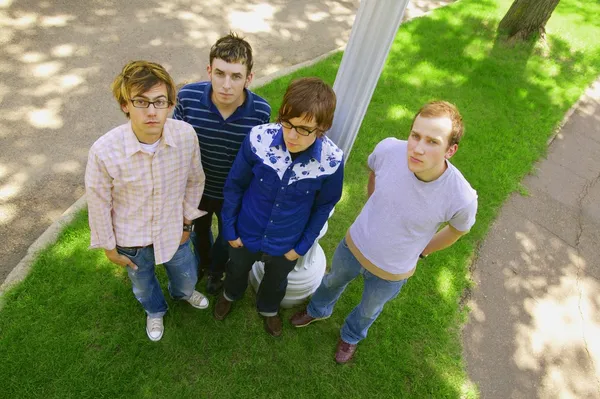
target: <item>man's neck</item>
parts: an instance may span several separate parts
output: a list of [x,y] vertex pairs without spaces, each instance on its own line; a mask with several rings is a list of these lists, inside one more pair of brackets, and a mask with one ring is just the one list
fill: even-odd
[[156,136],[151,136],[143,135],[139,134],[134,131],[133,131],[138,141],[143,144],[153,144],[160,140],[163,135],[162,131],[160,135]]
[[225,121],[228,118],[236,111],[238,107],[245,103],[246,95],[245,89],[237,102],[227,105],[219,104],[215,99],[214,92],[211,93],[211,99],[213,103]]
[[448,168],[447,161],[444,161],[443,166],[442,164],[441,170],[435,171],[435,173],[432,172],[425,175],[415,174],[415,178],[416,176],[418,180],[428,183],[428,182],[432,182],[436,180],[442,176],[447,169]]

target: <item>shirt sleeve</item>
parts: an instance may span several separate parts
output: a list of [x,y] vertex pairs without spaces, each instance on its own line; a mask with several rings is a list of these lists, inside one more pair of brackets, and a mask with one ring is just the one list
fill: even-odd
[[342,195],[344,170],[344,161],[342,160],[339,165],[337,170],[331,175],[324,180],[320,190],[316,196],[314,205],[306,227],[299,242],[295,245],[294,250],[301,256],[305,255],[314,243],[321,231],[335,205],[340,199]]
[[250,137],[248,133],[242,144],[230,171],[223,190],[224,200],[221,212],[223,231],[223,236],[226,241],[231,241],[239,238],[236,228],[236,223],[241,207],[243,197],[253,178],[252,165],[251,161],[254,155],[251,150]]
[[371,170],[375,172],[380,168],[383,162],[385,156],[386,150],[390,141],[395,139],[391,138],[386,138],[377,144],[375,148],[368,158],[368,165]]
[[85,176],[86,195],[88,206],[88,215],[91,234],[91,248],[103,248],[109,250],[116,248],[116,242],[111,212],[112,210],[112,178],[109,174],[104,164],[94,151],[93,146],[89,153]]
[[457,230],[463,232],[468,232],[475,223],[478,204],[477,198],[476,198],[466,206],[455,213],[455,214],[449,222],[449,224]]
[[204,211],[200,211],[198,208],[203,193],[205,182],[205,175],[201,163],[201,162],[198,138],[190,125],[192,137],[193,135],[193,144],[194,148],[190,165],[190,169],[186,186],[183,203],[183,209],[184,217],[189,220],[193,220],[207,213]]

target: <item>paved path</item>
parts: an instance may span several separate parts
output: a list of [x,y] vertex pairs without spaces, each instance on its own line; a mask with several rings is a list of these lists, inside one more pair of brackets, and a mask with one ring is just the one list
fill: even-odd
[[[98,137],[125,120],[111,96],[108,85],[128,60],[151,59],[166,66],[177,82],[206,79],[205,71],[210,46],[217,38],[233,30],[245,36],[254,47],[256,79],[293,65],[309,60],[346,44],[360,0],[168,0],[92,0],[70,1],[28,0],[0,0],[0,238],[0,283],[25,254],[30,244],[75,201],[83,194],[83,176],[88,149]],[[416,0],[410,4],[404,16],[412,17],[451,1]]]
[[600,78],[582,98],[576,109],[550,146],[547,158],[537,163],[535,173],[525,178],[523,183],[529,192],[528,198],[515,194],[506,202],[479,252],[479,256],[473,267],[476,286],[470,305],[472,310],[469,323],[464,330],[464,349],[470,376],[479,386],[483,398],[600,398]]

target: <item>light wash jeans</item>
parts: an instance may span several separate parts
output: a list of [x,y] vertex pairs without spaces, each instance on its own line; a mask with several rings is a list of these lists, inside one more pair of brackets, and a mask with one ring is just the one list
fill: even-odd
[[[153,246],[141,248],[126,248],[117,246],[117,251],[131,259],[138,267],[137,271],[128,267],[127,271],[132,284],[134,295],[141,304],[148,315],[152,318],[164,316],[168,308],[164,295],[155,274],[155,262]],[[197,280],[197,262],[188,239],[185,243],[181,244],[172,258],[164,264],[169,281],[168,288],[171,297],[175,299],[189,299],[193,293]]]
[[341,330],[341,337],[343,341],[352,344],[356,344],[367,336],[368,329],[378,317],[386,303],[396,297],[407,280],[391,281],[381,279],[362,267],[350,250],[344,237],[335,251],[330,272],[324,276],[320,285],[314,294],[307,308],[308,315],[317,318],[327,317],[332,314],[334,306],[347,285],[361,273],[364,281],[364,288],[361,301],[347,317]]

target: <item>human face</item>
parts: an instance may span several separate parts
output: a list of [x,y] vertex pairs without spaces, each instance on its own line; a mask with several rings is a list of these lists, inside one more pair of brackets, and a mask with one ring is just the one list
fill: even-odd
[[421,117],[419,114],[414,121],[411,132],[408,139],[408,148],[407,155],[408,167],[416,176],[419,179],[426,182],[435,180],[441,176],[447,167],[446,160],[452,157],[458,148],[457,144],[448,147],[450,135],[452,128],[452,120],[448,117]]
[[122,110],[129,114],[133,130],[139,141],[143,143],[152,144],[161,138],[165,122],[169,113],[173,109],[173,104],[167,108],[163,109],[157,109],[152,104],[147,108],[138,108],[134,107],[131,101],[135,99],[140,99],[153,102],[159,100],[163,100],[168,101],[168,94],[166,85],[162,82],[143,93],[132,93],[131,97],[124,106],[122,104]]
[[207,70],[212,86],[212,93],[211,98],[214,104],[218,107],[236,107],[242,104],[245,99],[244,94],[244,90],[251,82],[253,75],[252,73],[248,74],[246,65],[239,63],[229,63],[221,59],[217,58],[213,60],[212,65],[207,66]]
[[[294,153],[304,151],[314,143],[316,139],[316,131],[307,136],[299,135],[295,128],[287,128],[282,126],[284,138],[284,141],[289,152]],[[307,130],[311,131],[318,127],[315,119],[305,120],[305,113],[297,117],[292,118],[288,121],[293,125],[299,128],[304,128]]]

